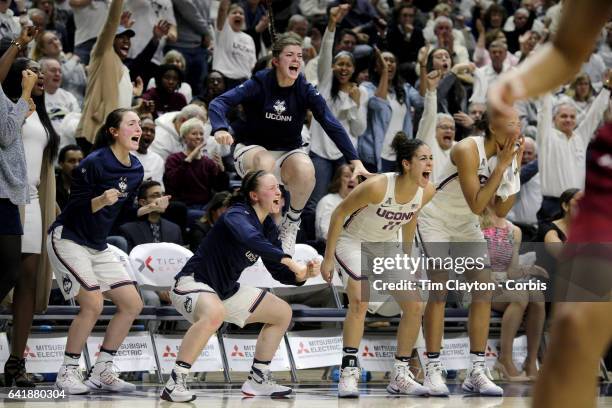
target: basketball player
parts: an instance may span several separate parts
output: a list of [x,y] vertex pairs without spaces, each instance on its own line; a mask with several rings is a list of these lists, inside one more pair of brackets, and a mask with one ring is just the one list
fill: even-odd
[[[495,211],[501,217],[506,215],[514,203],[514,195],[520,187],[518,168],[524,146],[520,137],[520,122],[515,111],[512,117],[493,121],[487,124],[484,137],[469,136],[453,146],[446,167],[437,171],[437,193],[429,205],[422,210],[418,225],[419,236],[426,256],[435,259],[444,259],[449,256],[479,259],[484,263],[487,258],[487,245],[480,227],[478,215],[482,213],[495,195]],[[462,386],[463,391],[487,395],[501,396],[504,390],[490,380],[485,364],[485,350],[487,341],[491,306],[489,293],[472,291],[468,328],[470,340],[471,369]],[[442,377],[443,368],[440,359],[440,350],[444,327],[444,312],[446,295],[445,291],[430,291],[425,313],[424,323],[428,362],[426,366],[424,386],[428,388],[430,395],[447,396],[449,391]],[[490,270],[473,268],[465,272],[468,281],[491,282]],[[448,271],[429,270],[429,280],[442,283],[448,281]],[[505,200],[499,195],[506,195]]]
[[[369,278],[361,275],[361,242],[397,242],[399,229],[402,231],[404,252],[410,256],[415,232],[418,210],[431,199],[435,191],[429,180],[433,167],[433,158],[430,148],[419,139],[409,140],[403,132],[399,132],[393,140],[392,147],[396,153],[399,173],[387,173],[375,176],[360,184],[340,203],[331,216],[326,250],[321,272],[326,280],[330,283],[335,264],[340,271],[349,300],[349,305],[343,331],[343,353],[341,373],[338,388],[338,397],[359,397],[358,384],[360,376],[356,353],[363,334],[365,317],[369,301],[362,298],[362,282]],[[409,368],[409,359],[419,332],[423,306],[419,298],[405,299],[394,293],[395,297],[403,312],[398,331],[396,360],[392,380],[386,390],[392,394],[423,395],[428,393],[427,389],[416,382]]]
[[315,169],[303,145],[301,133],[307,110],[311,110],[314,116],[348,161],[354,165],[353,176],[369,175],[362,164],[350,139],[343,127],[332,114],[324,99],[300,72],[302,63],[302,38],[291,33],[279,35],[272,47],[272,68],[257,72],[252,79],[216,98],[210,103],[209,112],[213,135],[219,144],[231,144],[234,138],[228,133],[229,125],[226,116],[232,107],[242,104],[246,120],[231,124],[238,141],[234,154],[237,172],[241,176],[252,170],[262,169],[273,173],[284,185],[290,194],[290,207],[279,229],[284,252],[292,256],[299,227],[301,213],[315,185]]
[[[534,393],[533,406],[538,408],[595,407],[596,391],[596,376],[599,360],[612,341],[612,326],[609,319],[612,314],[612,302],[562,303],[557,305],[551,331],[551,340]],[[605,22],[609,19],[612,11],[612,0],[566,0],[563,4],[561,22],[554,40],[538,49],[522,64],[515,70],[501,76],[489,91],[489,101],[492,111],[501,116],[507,115],[515,101],[536,96],[555,89],[575,76],[589,56]],[[585,195],[579,204],[579,212],[572,224],[568,239],[569,245],[588,242],[594,244],[612,241],[612,211],[610,205],[612,201],[612,123],[607,123],[599,132],[588,148]],[[609,299],[611,289],[610,282],[611,258],[604,253],[598,256],[582,254],[577,251],[566,256],[565,264],[571,262],[575,265],[588,264],[591,268],[583,267],[583,273],[592,274],[594,281]],[[596,271],[604,271],[601,275],[595,276]],[[603,85],[610,88],[612,84],[607,82]],[[592,269],[593,263],[597,263],[597,269]]]
[[[69,394],[84,394],[91,390],[134,391],[135,386],[120,379],[113,367],[113,358],[142,308],[142,301],[128,273],[106,244],[106,239],[114,223],[124,206],[130,206],[143,177],[144,171],[138,159],[129,153],[138,150],[141,133],[140,120],[136,113],[127,109],[117,109],[109,114],[104,124],[97,134],[93,152],[73,171],[73,179],[69,200],[64,210],[50,229],[47,239],[47,248],[56,279],[66,299],[75,297],[79,305],[79,312],[71,324],[68,334],[64,361],[58,372],[55,386]],[[82,350],[102,310],[105,296],[117,305],[117,311],[108,325],[98,358],[84,383],[79,367],[79,361]],[[158,206],[165,208],[168,204],[168,197],[158,198]]]
[[251,396],[283,396],[292,393],[291,388],[275,384],[271,377],[269,365],[291,321],[291,307],[284,301],[264,290],[239,284],[238,280],[243,270],[252,265],[261,257],[266,267],[275,279],[285,284],[301,286],[307,278],[319,275],[320,267],[319,261],[311,261],[306,265],[298,264],[282,251],[277,228],[270,215],[280,212],[281,193],[275,176],[262,170],[246,173],[243,179],[241,189],[230,201],[230,208],[222,215],[202,242],[194,255],[177,275],[175,284],[170,294],[173,305],[192,325],[184,336],[174,368],[161,396],[164,400],[176,402],[193,401],[195,397],[186,384],[186,377],[191,366],[202,351],[211,336],[225,320],[242,327],[247,324],[259,322],[264,324],[258,338],[252,367],[249,375],[242,387],[242,393]]

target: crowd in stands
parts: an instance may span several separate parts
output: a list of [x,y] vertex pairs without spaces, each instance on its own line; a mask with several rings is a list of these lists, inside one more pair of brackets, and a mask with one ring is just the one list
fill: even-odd
[[[10,269],[16,256],[21,253],[20,269],[7,274],[16,282],[14,293],[13,355],[22,355],[34,312],[45,307],[47,290],[36,285],[38,274],[50,274],[45,247],[45,233],[68,200],[75,169],[92,150],[96,134],[109,113],[119,108],[133,108],[140,116],[142,133],[136,155],[144,167],[144,178],[131,212],[124,213],[113,228],[113,243],[127,252],[141,243],[171,242],[190,247],[194,251],[227,206],[228,193],[239,183],[230,146],[218,144],[212,136],[207,107],[216,97],[236,87],[270,65],[272,36],[291,30],[303,40],[302,74],[315,86],[350,137],[365,167],[371,172],[395,171],[395,155],[390,143],[400,131],[408,138],[420,138],[432,148],[435,163],[432,181],[439,182],[437,170],[450,160],[451,147],[466,136],[483,134],[488,126],[486,115],[487,90],[500,74],[513,68],[554,36],[563,1],[549,0],[272,0],[0,0],[0,218],[15,230],[0,230],[0,253]],[[491,218],[485,227],[485,236],[497,245],[502,241],[511,248],[519,241],[563,242],[585,179],[587,146],[599,125],[611,114],[612,58],[612,26],[609,22],[581,73],[571,83],[539,99],[522,102],[518,107],[526,147],[520,172],[522,189],[507,219]],[[349,164],[318,122],[308,115],[302,130],[303,147],[307,149],[315,168],[315,188],[304,210],[298,242],[310,243],[323,253],[331,212],[354,187]],[[542,302],[528,301],[495,306],[500,311],[511,314],[513,324],[502,346],[503,366],[508,378],[520,375],[507,354],[524,312],[539,343],[544,317]],[[529,344],[527,375],[535,376],[534,343]],[[150,293],[144,303],[168,302],[167,293]],[[347,4],[343,20],[328,19],[332,9]],[[240,106],[227,115],[231,125],[245,116]],[[157,208],[156,198],[171,195],[168,208]],[[28,179],[26,190],[14,190],[14,179]],[[22,219],[24,234],[18,244],[13,237]],[[21,83],[24,69],[38,77],[33,81]],[[500,269],[507,269],[514,259],[499,259]],[[537,275],[543,272],[538,268],[520,273]],[[21,216],[14,206],[25,206]]]

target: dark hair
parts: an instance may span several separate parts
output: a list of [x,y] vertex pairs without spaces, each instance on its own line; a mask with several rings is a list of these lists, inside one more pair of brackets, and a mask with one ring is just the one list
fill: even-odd
[[233,194],[229,199],[228,203],[230,207],[231,206],[238,203],[251,204],[249,196],[249,193],[256,190],[259,185],[259,178],[269,173],[261,169],[256,171],[250,171],[243,177],[240,189]]
[[426,65],[426,69],[427,73],[431,72],[434,68],[433,69],[433,64],[434,54],[438,51],[443,50],[447,52],[451,60],[450,64],[451,64],[452,67],[452,57],[450,51],[446,48],[440,47],[438,47],[431,50],[427,57]]
[[568,205],[573,197],[581,190],[577,188],[572,188],[565,190],[561,195],[559,200],[560,202],[560,211],[554,219],[559,219],[564,217],[566,213],[566,212],[563,208],[563,204]]
[[494,13],[499,13],[502,15],[501,24],[501,29],[503,27],[507,17],[507,13],[505,8],[499,4],[493,3],[488,7],[483,16],[484,20],[483,22],[486,30],[493,28],[491,24],[491,15]]
[[354,167],[352,164],[344,163],[346,164],[343,164],[337,168],[329,185],[328,190],[329,193],[337,193],[340,191],[342,174],[344,171],[344,169],[348,167],[352,171]]
[[[333,63],[337,62],[337,59],[345,56],[350,58],[353,65],[354,69],[353,73],[350,79],[353,83],[357,74],[355,58],[354,58],[353,54],[347,51],[339,51],[333,58]],[[332,74],[332,81],[330,93],[332,100],[335,101],[338,97],[340,89],[340,83],[336,76]]]
[[201,220],[204,223],[212,224],[212,220],[213,212],[223,207],[227,207],[229,203],[229,200],[232,195],[227,191],[223,191],[215,194],[211,199],[208,204],[206,212]]
[[58,163],[61,163],[65,161],[65,157],[68,151],[82,151],[81,147],[75,144],[70,144],[61,148],[58,155]]
[[[404,81],[400,74],[399,69],[397,69],[394,77],[392,80],[392,84],[397,100],[399,104],[403,104],[405,102],[406,96],[404,88]],[[380,75],[376,71],[377,62],[377,58],[372,58],[371,60],[370,69],[369,67],[371,81],[377,86],[380,80]],[[394,55],[397,64],[397,57],[391,51],[385,50],[381,50],[381,52],[388,52]]]
[[[29,64],[36,61],[25,58],[17,58],[12,64],[6,77],[2,84],[2,86],[7,97],[15,102],[20,98],[22,91],[21,85],[22,77],[22,71],[28,69]],[[34,101],[39,119],[45,129],[48,140],[47,148],[50,154],[50,158],[53,162],[57,155],[59,147],[60,139],[53,126],[46,110],[44,93],[39,96],[32,95],[32,100]]]
[[402,162],[404,160],[410,161],[415,156],[417,149],[421,146],[426,144],[420,139],[409,139],[407,135],[402,131],[398,131],[394,137],[391,146],[396,154],[396,162],[397,170],[400,174],[404,173]]
[[490,127],[490,123],[488,111],[486,109],[485,111],[479,120],[475,121],[474,128],[478,130],[484,131],[486,140],[487,139],[489,139],[492,134]]
[[349,35],[354,37],[356,43],[358,42],[358,38],[357,34],[351,29],[345,28],[341,30],[337,38],[338,39],[334,47],[335,48],[345,35]]
[[172,64],[163,64],[158,67],[156,71],[155,80],[156,88],[158,93],[161,91],[166,92],[162,85],[162,77],[169,71],[173,71],[177,73],[178,79],[177,88],[173,91],[176,92],[180,87],[183,80],[183,73],[176,65]]
[[123,108],[118,109],[114,110],[107,115],[105,123],[102,126],[97,132],[92,150],[96,150],[101,148],[110,146],[115,143],[115,139],[110,132],[110,128],[116,128],[118,129],[125,113],[130,112],[135,112],[131,109]]
[[151,187],[158,186],[162,186],[160,185],[162,184],[157,181],[153,180],[144,180],[140,185],[138,189],[138,196],[137,194],[138,199],[146,199],[147,192]]

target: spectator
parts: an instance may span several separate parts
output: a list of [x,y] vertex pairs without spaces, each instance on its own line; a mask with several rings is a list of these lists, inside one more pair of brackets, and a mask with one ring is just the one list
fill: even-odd
[[212,228],[214,224],[223,213],[227,210],[229,197],[231,196],[229,192],[217,192],[211,199],[208,205],[205,213],[201,218],[197,219],[190,229],[189,234],[189,246],[192,252],[195,252],[204,238]]
[[177,225],[161,217],[167,207],[170,196],[166,196],[159,182],[152,180],[145,180],[140,186],[138,192],[138,199],[140,220],[123,224],[119,229],[123,237],[125,237],[128,243],[128,253],[137,245],[148,243],[168,242],[183,245],[180,227]]
[[[24,231],[21,248],[22,266],[14,291],[13,304],[13,329],[11,333],[11,355],[18,357],[21,362],[32,323],[34,312],[46,309],[51,288],[51,270],[46,253],[43,231],[47,231],[54,220],[56,212],[55,181],[53,164],[57,156],[59,142],[59,138],[54,130],[45,108],[44,87],[44,77],[37,62],[24,58],[13,59],[16,54],[10,54],[11,50],[3,63],[10,64],[10,70],[0,76],[6,95],[16,103],[22,94],[20,83],[23,76],[22,72],[26,69],[38,74],[38,82],[31,92],[36,111],[31,114],[22,125],[21,129],[26,160],[29,203],[25,206]],[[24,368],[21,380],[30,386],[34,385],[26,379]]]
[[583,189],[584,185],[586,168],[586,148],[591,139],[609,104],[612,84],[612,70],[609,70],[604,87],[592,104],[580,125],[576,128],[576,108],[570,103],[562,101],[552,108],[552,95],[543,96],[542,105],[538,112],[538,135],[537,140],[539,155],[538,165],[541,178],[543,199],[542,206],[538,214],[538,220],[550,218],[560,210],[559,200],[562,192],[571,188]]
[[80,106],[75,96],[60,87],[62,82],[62,73],[61,66],[58,60],[50,58],[44,58],[40,60],[41,71],[44,76],[45,102],[47,112],[55,130],[60,136],[60,147],[70,144],[74,144],[75,140],[68,139],[62,132],[62,123],[66,116],[72,113],[76,114],[80,114],[81,110]]
[[154,119],[166,113],[180,110],[188,104],[185,98],[178,90],[183,80],[182,71],[175,65],[168,64],[157,67],[157,72],[155,76],[155,83],[160,85],[150,89],[142,95],[142,99],[146,101],[152,101],[155,106],[155,112]]
[[312,20],[314,19],[317,20],[326,18],[327,12],[328,0],[299,0],[299,8],[302,15]]
[[531,15],[527,9],[523,8],[519,8],[514,13],[513,17],[514,29],[512,30],[505,30],[505,34],[508,41],[508,49],[510,53],[516,53],[520,48],[519,38],[532,29],[532,26],[535,19],[535,14]]
[[486,31],[489,31],[497,29],[502,29],[503,25],[506,20],[507,16],[507,12],[503,6],[495,3],[492,3],[486,10],[483,17],[483,21]]
[[[495,30],[487,34],[485,30],[484,26],[480,20],[476,20],[476,28],[478,32],[478,40],[473,57],[475,65],[479,68],[492,64],[492,58],[490,49],[495,42],[496,61],[496,65],[500,65],[498,60],[501,56],[500,48],[504,48],[506,49],[506,53],[503,53],[504,58],[501,63],[505,69],[517,65],[519,60],[514,54],[508,52],[507,41],[503,31],[499,30]],[[528,54],[527,49],[525,47],[525,53]],[[526,41],[524,37],[520,37],[525,41]],[[504,44],[504,47],[501,46],[500,43]]]
[[183,151],[183,141],[179,132],[181,125],[187,120],[196,117],[203,122],[207,120],[206,111],[201,107],[194,104],[186,105],[180,112],[169,112],[156,119],[156,134],[155,139],[151,145],[151,150],[159,155],[163,160],[167,159],[169,155]]
[[56,179],[56,201],[60,209],[63,210],[67,204],[70,194],[72,182],[72,172],[80,163],[80,162],[84,157],[81,149],[78,145],[73,144],[64,146],[60,149],[58,157],[58,163],[59,169],[56,170],[55,181]]
[[434,21],[434,32],[436,39],[434,42],[434,47],[444,48],[448,50],[454,64],[465,63],[470,61],[468,52],[465,46],[461,42],[460,37],[456,37],[453,31],[453,23],[451,19],[447,17],[441,16]]
[[[165,54],[163,59],[161,63],[162,65],[169,64],[175,65],[181,71],[183,79],[185,78],[186,66],[186,61],[183,55],[179,51],[175,50],[170,50]],[[178,92],[182,94],[187,102],[191,102],[193,98],[192,88],[189,83],[184,80],[182,80]],[[156,82],[153,76],[149,81],[147,88],[148,89],[156,86]]]
[[486,111],[486,104],[483,103],[471,102],[468,107],[468,113],[458,112],[453,115],[456,124],[460,126],[467,131],[469,135],[474,136],[484,136],[484,129],[481,129],[478,125],[481,120],[483,115]]
[[[19,208],[29,202],[27,168],[22,133],[22,124],[34,111],[31,95],[38,78],[33,72],[26,70],[20,73],[22,78],[19,82],[21,89],[20,96],[16,103],[11,101],[0,85],[0,217],[2,221],[0,225],[0,255],[3,265],[3,276],[0,286],[0,298],[4,299],[13,288],[17,282],[21,273],[21,249],[23,230]],[[22,354],[11,354],[5,365],[5,385],[18,387],[31,386],[31,382],[27,376],[25,366],[25,361]],[[16,42],[24,47],[32,38],[33,31],[24,30]],[[17,45],[13,45],[2,57],[2,62],[17,55]],[[0,65],[2,70],[6,66]]]
[[132,59],[136,58],[146,47],[153,37],[152,33],[154,28],[160,21],[166,21],[169,25],[168,32],[165,37],[160,39],[158,46],[154,54],[152,61],[153,65],[161,65],[163,57],[163,50],[167,42],[172,43],[176,42],[177,38],[177,32],[176,21],[172,4],[172,0],[127,0],[124,9],[130,12],[135,18],[132,28],[136,34],[132,40],[128,57]]
[[[368,95],[365,89],[360,89],[354,81],[355,61],[352,54],[347,52],[340,52],[332,57],[333,42],[337,22],[341,21],[348,10],[348,6],[341,6],[331,8],[327,29],[324,34],[318,67],[319,91],[329,106],[331,111],[349,135],[354,146],[357,146],[358,137],[364,133],[367,125],[367,111]],[[341,152],[326,133],[318,122],[314,121],[310,125],[311,139],[311,144],[310,156],[315,168],[315,186],[308,201],[305,213],[309,213],[313,217],[319,200],[323,197],[336,169],[346,162]]]
[[332,213],[344,198],[353,190],[357,183],[351,179],[353,169],[351,164],[344,164],[337,168],[328,190],[329,193],[322,198],[318,203],[316,209],[316,219],[315,223],[316,239],[322,241],[326,241],[331,217]]
[[19,21],[14,15],[13,11],[10,9],[11,1],[0,1],[0,38],[7,38],[10,40],[16,39],[21,31],[21,27]]
[[227,89],[225,76],[220,72],[213,69],[209,74],[205,82],[204,93],[200,98],[205,104],[208,108],[208,106],[212,100],[224,93]]
[[507,217],[510,220],[521,229],[523,240],[525,242],[531,242],[535,240],[537,233],[538,222],[537,217],[537,211],[541,207],[542,199],[540,176],[538,173],[537,150],[537,146],[533,138],[525,137],[524,142],[524,150],[522,158],[520,179],[521,183],[521,189],[518,194],[514,205]]
[[442,16],[451,22],[452,36],[459,46],[461,45],[467,48],[467,43],[465,35],[461,30],[454,28],[451,18],[452,14],[452,9],[448,4],[440,3],[433,10],[433,18],[427,19],[423,33],[427,44],[431,45],[435,45],[437,41],[436,27],[436,23],[442,20],[437,19]]
[[74,48],[75,25],[73,16],[71,10],[60,9],[56,8],[53,0],[34,0],[33,5],[44,12],[47,16],[47,24],[43,29],[56,32],[60,37],[63,48],[68,52],[73,52]]
[[611,68],[605,64],[602,57],[598,53],[593,52],[590,56],[589,60],[584,63],[581,68],[581,72],[586,73],[589,77],[592,85],[595,90],[599,92],[601,90],[603,82],[606,78],[606,71]]
[[213,61],[213,69],[222,73],[226,78],[226,86],[228,90],[233,88],[251,77],[251,72],[256,62],[255,45],[252,37],[241,31],[244,21],[244,12],[243,7],[235,3],[230,5],[230,0],[222,0],[218,12],[216,25],[217,33],[215,41],[215,51]]
[[167,158],[165,166],[164,182],[167,191],[174,199],[185,203],[189,207],[188,217],[191,221],[201,217],[207,204],[215,191],[223,191],[229,189],[229,179],[220,160],[214,161],[203,155],[203,149],[207,142],[207,137],[204,133],[204,124],[199,118],[193,118],[184,122],[180,127],[180,135],[184,142],[184,151],[172,154]]
[[61,42],[55,33],[50,31],[46,31],[37,37],[36,44],[32,54],[33,60],[39,60],[44,57],[57,59],[60,62],[62,71],[62,88],[74,95],[77,99],[80,105],[82,105],[85,93],[87,82],[87,77],[84,66],[79,60],[78,56],[64,54]]
[[[88,81],[83,113],[77,129],[79,143],[89,144],[93,143],[95,135],[109,113],[118,108],[131,108],[134,88],[130,79],[129,70],[121,61],[127,57],[129,50],[129,37],[134,35],[133,31],[119,25],[124,0],[113,0],[104,27],[97,38],[96,44],[91,54],[92,61],[88,69]],[[75,0],[70,0],[72,5]]]
[[422,109],[423,101],[417,90],[405,83],[397,73],[397,59],[393,53],[376,51],[376,56],[370,70],[370,77],[373,81],[362,84],[368,92],[368,120],[366,132],[359,139],[359,155],[369,171],[395,171],[395,155],[391,147],[391,142],[398,131],[403,131],[408,138],[412,138],[413,128],[411,111],[413,107],[417,110]]
[[598,53],[604,62],[607,67],[612,66],[612,22],[610,22],[606,25],[605,36],[605,40],[601,46]]
[[[69,3],[73,10],[76,30],[74,40],[74,51],[84,65],[89,65],[90,59],[90,55],[98,37],[103,33],[103,27],[108,32],[108,21],[114,21],[114,19],[108,20],[108,16],[111,8],[110,0],[69,0]],[[105,111],[103,117],[107,114]],[[119,20],[117,15],[117,22]]]
[[577,127],[581,123],[593,102],[595,98],[594,95],[594,90],[589,76],[585,73],[580,73],[571,83],[565,94],[573,100],[573,103],[577,110],[576,121]]
[[485,103],[488,88],[490,84],[496,80],[498,76],[509,69],[510,69],[510,65],[506,64],[506,59],[508,54],[507,49],[507,45],[501,41],[493,41],[489,47],[490,63],[476,69],[474,76],[474,87],[472,96],[470,99],[471,102]]
[[400,75],[413,84],[417,79],[414,74],[419,50],[425,45],[422,29],[415,23],[415,18],[417,11],[416,7],[407,3],[403,3],[398,7],[394,13],[394,19],[390,25],[387,37],[387,43],[390,50],[394,50],[398,58],[398,70]]
[[[493,368],[499,372],[502,379],[508,381],[527,381],[536,377],[537,373],[537,357],[545,319],[545,305],[542,292],[536,290],[514,291],[503,290],[495,294],[491,308],[503,314],[500,341],[500,352]],[[520,229],[502,217],[498,217],[492,208],[488,207],[481,219],[481,227],[486,240],[490,259],[490,265],[494,280],[499,284],[511,279],[512,280],[527,282],[533,277],[539,276],[543,278],[548,278],[547,272],[539,266],[526,267],[519,265],[519,252],[522,237]],[[525,327],[527,338],[527,355],[524,362],[522,373],[518,370],[513,361],[513,342],[523,320],[525,316]]]
[[262,43],[265,48],[268,49],[272,46],[272,40],[268,30],[269,20],[269,16],[265,7],[260,0],[243,0],[242,4],[245,14],[246,27],[245,32],[252,37],[256,48],[256,56],[260,55],[262,51]]
[[148,149],[156,138],[156,126],[154,121],[149,118],[141,118],[141,125],[142,133],[139,142],[138,151],[131,153],[138,158],[142,165],[144,170],[144,174],[143,181],[153,180],[159,183],[163,189],[163,179],[165,162],[158,154]]
[[178,51],[183,55],[187,62],[185,66],[186,72],[186,80],[192,88],[195,95],[200,94],[202,81],[207,75],[208,45],[210,42],[210,36],[209,12],[211,5],[211,0],[173,0],[174,11],[177,24],[178,33],[176,43],[167,45],[166,50],[173,49]]
[[[334,55],[342,51],[345,51],[353,54],[354,51],[358,42],[357,34],[351,30],[347,29],[344,29],[340,31],[334,50]],[[309,82],[316,86],[318,85],[318,67],[319,55],[309,61],[306,65],[304,70],[304,74]]]
[[424,109],[416,136],[416,138],[421,139],[432,151],[433,159],[436,164],[433,168],[431,175],[432,180],[435,186],[440,182],[444,171],[451,162],[450,154],[452,147],[456,144],[455,137],[455,121],[451,115],[444,113],[437,113],[437,95],[436,90],[441,77],[440,71],[434,70],[426,76],[427,90],[424,100]]

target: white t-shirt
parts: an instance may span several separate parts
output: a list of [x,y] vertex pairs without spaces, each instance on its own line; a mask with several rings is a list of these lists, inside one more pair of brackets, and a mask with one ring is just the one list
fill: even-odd
[[118,85],[119,92],[118,103],[118,108],[129,108],[132,106],[133,92],[133,86],[130,77],[129,69],[124,65],[122,66],[123,74],[120,81]]
[[144,155],[136,151],[131,153],[137,157],[141,163],[143,167],[144,171],[144,175],[143,180],[148,180],[150,179],[161,183],[163,189],[163,178],[165,167],[165,163],[163,159],[156,153],[149,150],[146,155]]
[[26,120],[22,128],[24,150],[26,159],[28,178],[28,182],[31,200],[38,198],[38,186],[40,183],[40,176],[42,164],[43,153],[48,141],[48,137],[46,130],[41,122],[37,112],[33,112]]
[[55,130],[59,133],[61,128],[61,124],[67,114],[74,112],[81,113],[81,108],[75,96],[69,92],[59,87],[56,92],[52,94],[45,92],[45,107],[53,126]]
[[[176,26],[176,21],[171,0],[125,0],[124,9],[130,11],[133,16],[138,16],[134,20],[135,22],[131,29],[137,34],[131,40],[131,45],[128,56],[130,58],[134,58],[142,52],[153,36],[153,28],[159,20],[166,20],[172,25]],[[162,38],[159,43],[157,50],[152,60],[155,64],[160,64],[163,58],[163,49],[166,44],[166,39]]]
[[396,96],[394,92],[389,91],[387,98],[390,104],[392,111],[391,121],[390,122],[386,132],[381,153],[381,157],[386,160],[393,161],[396,159],[396,155],[391,146],[391,144],[397,132],[402,131],[403,129],[405,115],[407,114],[407,108],[405,104],[400,104],[397,100]]
[[331,216],[332,213],[335,209],[343,200],[341,196],[337,193],[330,193],[321,198],[317,205],[315,216],[315,229],[316,239],[321,240],[327,240],[328,233]]
[[82,7],[73,7],[74,17],[76,29],[75,34],[75,46],[83,43],[99,35],[106,20],[110,3],[108,0],[93,0],[90,5]]
[[213,70],[217,70],[230,79],[235,79],[250,78],[252,70],[256,62],[256,51],[254,42],[251,36],[243,32],[234,32],[231,27],[227,18],[222,31],[217,31],[217,35],[215,41],[215,45],[213,63]]

